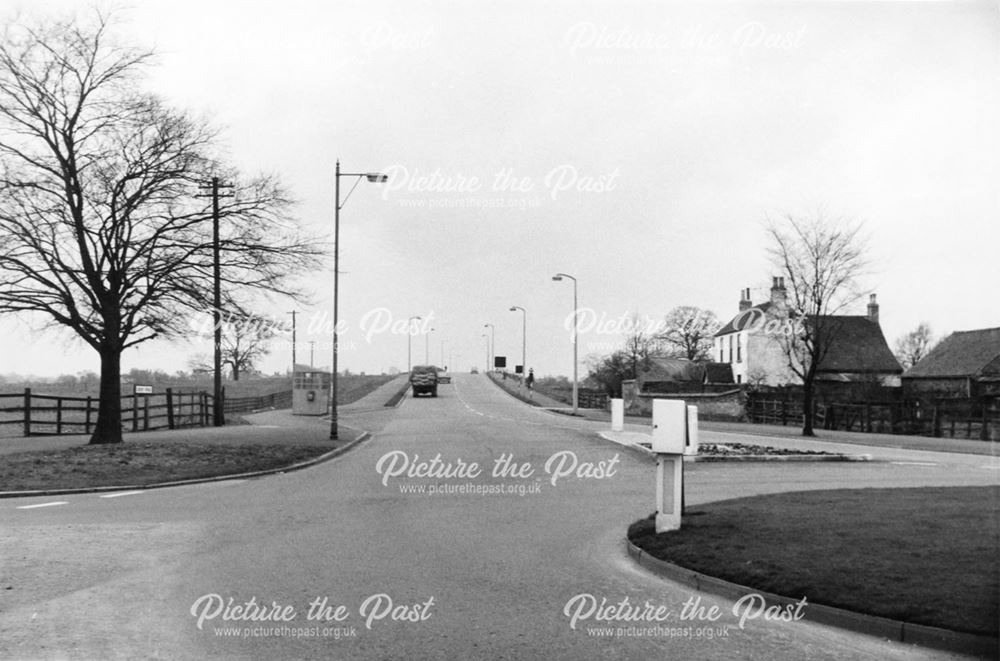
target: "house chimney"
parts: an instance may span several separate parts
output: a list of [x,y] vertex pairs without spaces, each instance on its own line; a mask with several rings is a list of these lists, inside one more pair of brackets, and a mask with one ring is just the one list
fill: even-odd
[[787,296],[783,277],[773,277],[771,292],[771,300],[772,304],[784,304]]
[[869,320],[870,321],[877,324],[879,323],[879,305],[876,299],[876,293],[871,293],[867,309],[868,313],[867,315]]
[[741,296],[739,304],[739,311],[742,312],[747,310],[753,307],[753,305],[750,296],[750,287],[745,289],[741,290]]

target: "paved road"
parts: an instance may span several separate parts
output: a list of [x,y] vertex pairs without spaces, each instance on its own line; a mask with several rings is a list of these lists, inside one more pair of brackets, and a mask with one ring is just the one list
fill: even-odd
[[[652,510],[652,461],[595,436],[604,425],[530,409],[502,393],[482,376],[459,375],[437,398],[407,399],[399,409],[346,412],[345,423],[374,430],[374,438],[341,458],[306,471],[252,480],[148,491],[109,498],[95,495],[0,501],[0,658],[331,659],[926,659],[952,657],[803,622],[748,621],[741,630],[731,602],[704,596],[700,605],[723,609],[718,622],[680,622],[677,612],[695,593],[636,568],[620,543],[627,524]],[[994,484],[998,476],[988,457],[930,453],[934,462],[852,464],[694,465],[688,468],[689,503],[781,490],[849,486]],[[630,635],[604,637],[586,628],[603,624],[581,616],[572,629],[566,603],[587,606],[589,597],[638,606],[648,603],[669,612],[657,637]],[[453,469],[476,462],[484,471],[476,477],[436,479],[378,474],[379,461],[395,451],[413,463],[438,456]],[[582,472],[551,482],[544,465],[561,452],[572,452]],[[235,606],[253,599],[270,607],[258,615],[268,621],[223,620],[229,598]],[[529,478],[490,477],[494,462],[506,454],[536,471]],[[431,486],[485,488],[504,487],[539,493],[512,494],[426,493]],[[325,598],[332,621],[308,621],[309,605]]]

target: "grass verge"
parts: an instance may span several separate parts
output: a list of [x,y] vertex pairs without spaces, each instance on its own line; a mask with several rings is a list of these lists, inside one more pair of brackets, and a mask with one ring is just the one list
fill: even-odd
[[1000,545],[996,513],[1000,497],[1000,487],[840,490],[787,493],[720,502],[688,509],[681,530],[657,535],[651,518],[638,521],[628,529],[629,540],[655,557],[712,576],[760,590],[888,618],[963,632],[996,636],[998,632],[998,592],[1000,588]]
[[284,467],[316,457],[330,450],[330,446],[315,445],[267,444],[229,445],[202,443],[151,443],[131,440],[125,443],[112,445],[82,446],[50,451],[29,451],[0,456],[0,483],[4,491],[87,488],[126,485],[145,485],[180,480],[229,475]]

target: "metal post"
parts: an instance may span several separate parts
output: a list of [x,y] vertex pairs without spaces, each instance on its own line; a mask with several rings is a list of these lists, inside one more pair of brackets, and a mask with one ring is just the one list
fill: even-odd
[[336,162],[335,175],[335,242],[334,265],[334,300],[333,323],[333,346],[331,392],[331,421],[330,440],[338,440],[337,424],[338,420],[337,397],[338,387],[338,333],[339,273],[339,227],[340,195],[340,163],[338,158]]
[[574,314],[573,318],[574,328],[574,338],[573,343],[574,347],[573,356],[573,389],[572,393],[573,405],[573,415],[577,414],[578,408],[578,308],[577,281],[574,277],[573,281],[574,297]]
[[409,373],[412,369],[412,321],[423,319],[418,315],[408,317],[407,324],[408,350],[407,373]]

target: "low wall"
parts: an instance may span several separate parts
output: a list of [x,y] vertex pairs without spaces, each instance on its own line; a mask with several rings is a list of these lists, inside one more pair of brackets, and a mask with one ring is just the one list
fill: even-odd
[[623,394],[626,414],[631,415],[652,416],[653,400],[660,399],[678,399],[683,400],[689,405],[697,406],[699,420],[718,421],[746,421],[745,409],[746,397],[741,388],[722,393],[697,393],[653,394],[629,392],[623,388]]

